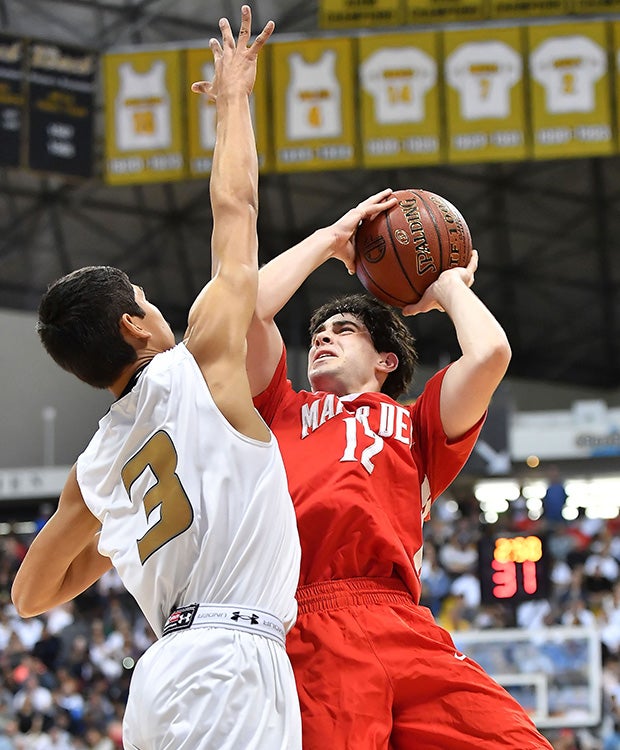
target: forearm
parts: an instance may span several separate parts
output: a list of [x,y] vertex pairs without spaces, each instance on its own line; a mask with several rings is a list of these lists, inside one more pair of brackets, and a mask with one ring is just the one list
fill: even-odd
[[497,357],[504,369],[510,358],[510,346],[505,332],[490,311],[471,289],[458,278],[447,274],[437,282],[436,296],[438,301],[452,320],[462,354],[471,360],[484,362]]
[[462,280],[449,272],[435,291],[437,300],[452,320],[462,353],[459,359],[450,366],[442,383],[440,412],[443,427],[448,439],[457,439],[478,422],[488,408],[492,396],[505,374],[510,360],[511,352],[507,337],[498,322],[482,302]]
[[256,307],[256,317],[262,320],[272,319],[285,305],[308,277],[314,271],[327,260],[332,257],[333,235],[329,227],[319,229],[296,245],[277,256],[260,269],[258,295]]
[[21,617],[31,617],[37,615],[74,598],[98,580],[111,566],[110,559],[101,555],[97,549],[97,536],[96,534],[74,559],[66,558],[61,552],[63,544],[52,545],[39,537],[32,544],[14,580],[11,593],[13,602]]
[[221,210],[229,211],[234,210],[247,211],[249,205],[256,215],[258,208],[258,161],[248,95],[242,91],[229,93],[225,92],[218,95],[216,106],[217,115],[216,138],[210,184],[210,195],[215,224],[217,221],[217,212]]

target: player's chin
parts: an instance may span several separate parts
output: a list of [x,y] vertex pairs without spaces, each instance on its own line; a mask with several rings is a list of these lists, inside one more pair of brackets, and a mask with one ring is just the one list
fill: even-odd
[[308,378],[313,390],[327,391],[332,389],[332,383],[334,378],[332,370],[326,365],[324,360],[316,362],[308,370]]

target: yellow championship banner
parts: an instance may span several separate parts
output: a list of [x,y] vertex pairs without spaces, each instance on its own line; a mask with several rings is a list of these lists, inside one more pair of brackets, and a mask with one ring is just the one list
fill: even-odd
[[105,154],[105,179],[107,183],[116,185],[178,180],[187,176],[183,144],[185,139],[183,110],[185,79],[182,70],[182,50],[147,51],[110,53],[104,56],[104,98],[106,131]]
[[528,155],[524,78],[523,31],[517,27],[454,30],[444,32],[444,76],[445,82],[447,161],[454,163],[523,159]]
[[529,66],[533,136],[533,154],[535,158],[565,158],[611,154],[615,150],[612,128],[610,76],[608,66],[608,27],[604,21],[580,22],[528,27]]
[[372,28],[403,25],[404,17],[402,0],[343,0],[319,0],[319,25],[320,29],[365,28]]
[[358,39],[359,81],[362,140],[362,163],[364,167],[405,166],[440,162],[440,116],[439,111],[438,32],[418,32],[410,34],[389,34],[365,36]]
[[405,24],[417,24],[451,22],[470,21],[482,20],[487,18],[486,0],[405,0]]
[[345,37],[276,43],[271,45],[273,106],[272,126],[274,137],[276,171],[285,172],[349,168],[357,165],[356,146],[355,70],[353,52],[353,40]]
[[[189,172],[191,177],[201,177],[211,172],[216,130],[216,119],[215,104],[206,95],[192,93],[190,86],[191,82],[203,80],[213,80],[214,73],[213,54],[208,46],[185,49],[187,78],[186,95],[188,158]],[[269,170],[268,146],[269,142],[266,83],[266,56],[269,49],[262,50],[258,66],[256,81],[250,101],[257,146],[260,170]]]

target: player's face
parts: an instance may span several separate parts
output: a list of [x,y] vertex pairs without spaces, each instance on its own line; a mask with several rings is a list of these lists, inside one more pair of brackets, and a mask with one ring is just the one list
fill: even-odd
[[333,315],[316,329],[313,335],[308,358],[308,378],[314,391],[325,391],[341,395],[381,390],[376,379],[377,369],[381,356],[375,349],[369,332],[360,319],[349,313]]
[[142,320],[141,325],[151,333],[150,346],[158,351],[165,351],[171,348],[175,345],[175,337],[169,325],[158,308],[147,300],[142,288],[134,285],[135,300],[145,313],[145,317]]

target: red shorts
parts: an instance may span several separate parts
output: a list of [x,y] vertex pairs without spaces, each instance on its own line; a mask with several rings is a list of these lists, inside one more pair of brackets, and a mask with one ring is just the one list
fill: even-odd
[[457,652],[449,633],[435,623],[429,610],[414,604],[410,594],[399,579],[358,578],[307,585],[298,590],[299,613],[296,627],[287,635],[287,649],[294,668],[302,712],[304,750],[508,750],[552,750],[520,705],[475,662]]

